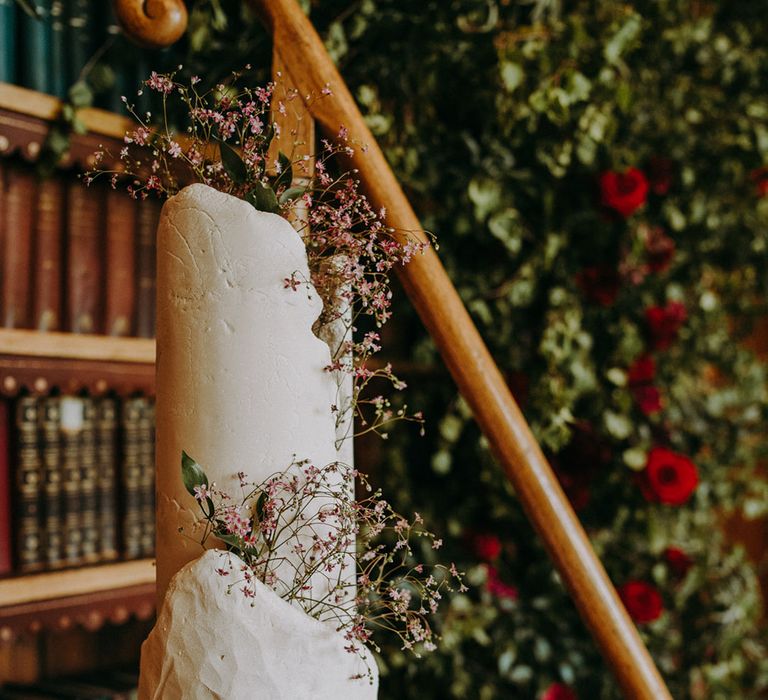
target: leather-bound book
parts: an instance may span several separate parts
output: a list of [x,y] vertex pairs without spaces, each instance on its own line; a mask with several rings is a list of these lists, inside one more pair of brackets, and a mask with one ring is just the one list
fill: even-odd
[[78,180],[72,180],[67,185],[67,276],[66,280],[68,329],[75,333],[99,333],[99,327],[102,292],[103,260],[103,242],[105,189],[96,185],[87,188]]
[[137,227],[136,233],[137,255],[136,265],[137,271],[137,284],[136,333],[138,337],[150,338],[155,336],[156,296],[156,237],[161,205],[157,200],[147,199],[138,202]]
[[150,557],[154,554],[155,536],[155,476],[154,403],[148,398],[142,399],[139,426],[140,496],[141,522],[141,556]]
[[41,514],[41,496],[43,471],[41,453],[38,436],[38,420],[40,400],[34,397],[22,397],[17,400],[16,411],[16,472],[15,485],[17,561],[17,571],[24,573],[41,570],[44,566],[44,559]]
[[142,398],[129,398],[124,400],[121,413],[122,433],[121,487],[122,501],[122,531],[123,557],[128,560],[142,557],[141,468],[141,422]]
[[93,563],[98,561],[100,557],[100,537],[98,511],[98,473],[96,423],[97,415],[95,400],[89,396],[81,399],[83,403],[83,421],[80,439],[80,512],[82,532],[82,558],[85,563]]
[[62,484],[63,500],[63,535],[65,564],[69,567],[83,563],[83,553],[82,549],[83,531],[81,511],[81,468],[80,464],[81,452],[80,445],[84,419],[84,404],[81,398],[73,396],[62,396],[60,402],[60,425],[63,480]]
[[117,401],[110,397],[103,397],[98,400],[96,422],[98,485],[97,484],[98,502],[98,524],[100,535],[99,558],[103,561],[115,560],[118,556],[117,535]]
[[34,4],[38,13],[38,18],[33,18],[23,11],[19,15],[21,20],[20,35],[21,50],[19,64],[21,76],[21,84],[28,88],[42,92],[50,92],[51,86],[52,63],[50,59],[52,31],[50,12],[51,8],[51,0],[35,0]]
[[62,504],[63,495],[62,490],[63,475],[62,454],[60,434],[60,402],[58,396],[48,396],[41,400],[39,412],[42,464],[42,501],[43,547],[46,568],[55,569],[64,566],[64,542],[63,538],[64,526]]
[[114,336],[126,336],[132,334],[136,296],[135,244],[135,231],[137,203],[122,192],[109,189],[106,196],[106,279],[105,322],[104,329],[106,334]]
[[3,164],[3,206],[1,215],[3,219],[2,290],[3,326],[10,328],[30,328],[31,292],[31,248],[37,184],[32,170],[25,165],[13,163]]
[[12,552],[13,548],[11,522],[11,493],[13,489],[13,484],[11,472],[11,458],[9,400],[4,398],[0,398],[0,575],[8,574],[12,569]]
[[13,83],[17,80],[16,72],[17,24],[16,4],[14,0],[0,0],[0,81]]
[[55,331],[61,329],[62,285],[63,233],[66,203],[64,180],[60,177],[50,177],[39,182],[37,192],[37,213],[34,225],[34,252],[32,304],[33,308],[32,327],[42,331]]

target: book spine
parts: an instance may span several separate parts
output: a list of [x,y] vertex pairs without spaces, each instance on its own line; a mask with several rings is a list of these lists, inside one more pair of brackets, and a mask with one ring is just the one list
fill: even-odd
[[137,220],[137,229],[136,242],[137,246],[136,261],[137,280],[136,285],[137,290],[136,333],[138,337],[150,338],[155,336],[156,270],[156,231],[159,220],[160,208],[159,202],[149,199],[139,201]]
[[83,405],[83,422],[80,440],[80,510],[82,533],[82,558],[85,563],[93,563],[99,560],[100,546],[100,533],[99,529],[97,447],[96,436],[96,406],[93,398],[87,397],[82,399]]
[[117,539],[117,471],[116,467],[117,457],[117,402],[114,398],[106,397],[98,400],[97,411],[98,518],[98,525],[100,532],[100,560],[105,561],[115,560],[118,556]]
[[69,330],[75,333],[98,333],[97,322],[100,318],[99,312],[102,280],[102,232],[104,217],[104,206],[103,189],[93,186],[87,189],[78,181],[73,181],[67,184],[67,254],[68,258],[67,279],[67,306]]
[[142,552],[141,543],[142,531],[141,516],[141,501],[140,430],[141,398],[131,398],[124,401],[122,408],[123,449],[122,458],[121,482],[123,499],[122,518],[122,533],[123,553],[124,559],[133,559],[140,558]]
[[9,401],[3,397],[0,401],[0,575],[8,574],[12,569],[12,549],[13,551],[11,516],[11,494],[13,487],[10,459],[11,458]]
[[27,166],[13,165],[4,170],[4,198],[3,225],[4,242],[2,274],[3,326],[10,328],[30,328],[31,263],[33,215],[35,208],[36,181],[32,172]]
[[77,565],[83,562],[82,547],[83,529],[82,525],[80,495],[81,491],[80,440],[83,427],[84,407],[82,399],[72,396],[62,396],[60,402],[60,426],[63,480],[62,486],[63,498],[63,528],[64,558],[67,566]]
[[21,13],[21,34],[22,49],[20,65],[21,71],[21,81],[24,86],[40,92],[50,92],[51,84],[51,71],[52,67],[50,59],[52,31],[50,14],[51,8],[51,0],[34,0],[33,4],[37,7],[38,19],[29,16],[25,13]]
[[0,0],[0,82],[16,83],[16,51],[17,23],[16,4],[14,0]]
[[41,331],[53,331],[61,329],[62,281],[63,233],[65,202],[64,180],[55,176],[41,181],[38,186],[37,197],[37,215],[34,227],[34,249],[35,265],[33,266],[34,286],[32,297],[33,303],[33,327]]
[[65,5],[65,15],[66,27],[65,31],[68,50],[66,66],[66,81],[71,86],[78,81],[83,68],[89,60],[92,50],[91,38],[93,34],[92,19],[95,3],[90,0],[68,0]]
[[66,30],[66,20],[64,14],[64,0],[52,0],[50,11],[51,22],[50,81],[50,89],[52,94],[63,100],[66,96],[68,87],[66,65],[68,53]]
[[42,463],[38,437],[38,422],[39,400],[33,397],[20,397],[16,407],[16,435],[17,441],[16,460],[17,550],[18,570],[23,573],[37,571],[43,568],[44,558],[41,525],[41,501]]
[[106,202],[106,292],[105,330],[108,335],[119,336],[131,335],[134,317],[136,272],[135,267],[135,250],[136,202],[127,197],[124,193],[109,189],[107,193]]
[[144,398],[141,403],[141,410],[139,428],[140,495],[141,509],[141,524],[142,528],[141,543],[141,553],[143,557],[149,557],[154,554],[155,536],[155,469],[154,404],[150,399]]
[[45,562],[48,569],[56,569],[64,565],[64,544],[63,535],[64,529],[62,505],[62,455],[60,433],[60,406],[58,397],[50,396],[42,399],[40,410],[40,420],[43,486],[43,546]]

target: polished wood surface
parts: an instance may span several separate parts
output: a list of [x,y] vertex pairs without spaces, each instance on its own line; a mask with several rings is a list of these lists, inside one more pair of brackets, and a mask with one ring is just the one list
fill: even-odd
[[155,585],[155,568],[153,559],[138,560],[91,566],[75,569],[43,573],[0,580],[0,608],[7,606],[24,604],[136,586]]
[[[628,697],[646,700],[662,700],[670,695],[575,514],[434,250],[430,249],[401,270],[401,278],[409,296],[439,348],[445,362],[476,417],[569,590],[581,614]],[[294,0],[250,0],[272,32],[280,60],[305,96],[318,96],[327,84],[334,95],[333,99],[311,101],[311,113],[328,135],[335,135],[343,125],[353,141],[368,148],[364,151],[358,147],[352,159],[374,208],[386,207],[388,224],[396,229],[400,237],[422,236],[420,224],[315,30]]]
[[30,357],[40,357],[147,364],[155,364],[155,341],[151,339],[65,333],[61,332],[41,332],[33,330],[13,329],[0,329],[0,354]]
[[164,48],[178,41],[186,30],[188,21],[188,15],[185,3],[181,0],[114,0],[115,13],[126,34],[136,43],[146,48]]
[[[0,82],[0,107],[15,112],[47,121],[52,121],[58,119],[63,103],[58,98],[19,86]],[[95,108],[84,108],[77,111],[78,118],[84,125],[89,132],[123,141],[126,131],[132,130],[135,126],[133,121],[126,117]]]

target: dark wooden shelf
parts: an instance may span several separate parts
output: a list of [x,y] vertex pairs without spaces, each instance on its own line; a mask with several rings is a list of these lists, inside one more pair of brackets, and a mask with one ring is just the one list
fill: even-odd
[[0,642],[11,641],[21,634],[38,632],[45,629],[62,631],[78,625],[93,630],[109,622],[122,623],[133,617],[146,620],[153,615],[155,607],[155,569],[153,559],[143,559],[134,561],[97,565],[69,570],[33,574],[0,580]]
[[22,330],[0,329],[0,393],[13,396],[23,389],[35,394],[44,394],[54,385],[64,392],[75,392],[85,389],[97,395],[111,389],[123,395],[139,391],[150,395],[154,393],[154,373],[155,341],[150,339],[124,338]]

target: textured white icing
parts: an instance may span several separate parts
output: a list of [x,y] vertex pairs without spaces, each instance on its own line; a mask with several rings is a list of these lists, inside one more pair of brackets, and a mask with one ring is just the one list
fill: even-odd
[[[191,185],[169,200],[163,208],[158,233],[157,386],[157,582],[161,616],[142,649],[140,695],[141,700],[281,698],[375,698],[377,689],[366,681],[348,680],[361,671],[359,658],[344,651],[344,637],[258,584],[254,608],[241,593],[226,594],[226,580],[215,574],[217,552],[202,553],[199,542],[178,533],[183,526],[189,535],[199,510],[181,482],[180,463],[182,449],[200,463],[217,486],[238,495],[240,470],[256,483],[287,467],[295,457],[311,459],[318,468],[336,460],[335,421],[331,409],[338,391],[334,379],[324,368],[330,363],[329,347],[310,330],[323,305],[313,288],[285,289],[285,278],[309,279],[305,248],[297,232],[283,218],[254,210],[249,204],[202,185]],[[354,577],[354,566],[349,566],[347,576]]]
[[313,288],[285,289],[284,279],[295,273],[301,279],[309,279],[305,248],[298,234],[283,217],[256,211],[250,204],[197,183],[184,189],[164,205],[158,232],[157,394],[158,596],[161,601],[171,576],[201,551],[199,544],[178,534],[179,525],[188,530],[193,516],[200,514],[180,479],[180,457],[183,449],[204,467],[210,479],[228,492],[240,493],[236,473],[242,471],[257,482],[287,467],[295,456],[310,459],[319,467],[336,460],[334,418],[330,410],[336,396],[335,382],[324,369],[330,362],[329,348],[310,330],[323,305]]
[[[214,573],[225,558],[235,556],[211,550],[183,568],[171,581],[164,606],[156,624],[142,648],[139,697],[144,700],[373,700],[377,693],[377,679],[372,685],[367,677],[352,679],[366,673],[366,665],[360,657],[344,650],[345,641],[332,625],[319,622],[287,603],[265,586],[256,584],[254,599],[248,599],[236,589],[227,595],[228,578]],[[368,655],[368,662],[375,670],[375,661]]]

